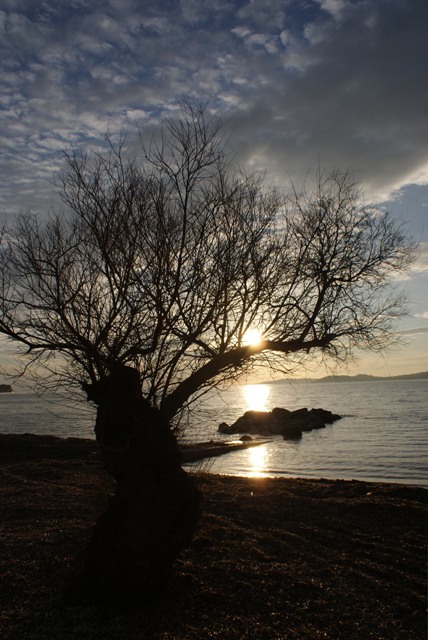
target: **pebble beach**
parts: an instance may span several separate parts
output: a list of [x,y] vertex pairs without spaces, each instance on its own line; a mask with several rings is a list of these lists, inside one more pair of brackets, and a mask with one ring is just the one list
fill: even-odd
[[132,608],[73,607],[65,605],[61,596],[78,569],[96,517],[105,509],[113,485],[102,469],[94,441],[29,435],[0,435],[0,637],[6,640],[123,640],[202,640],[206,638],[250,640],[324,639],[335,640],[365,639],[418,640],[427,636],[426,599],[427,588],[426,535],[428,507],[428,492],[422,488],[393,484],[356,481],[225,477],[198,471],[195,476],[204,496],[204,511],[194,543],[178,558],[168,589],[155,599]]

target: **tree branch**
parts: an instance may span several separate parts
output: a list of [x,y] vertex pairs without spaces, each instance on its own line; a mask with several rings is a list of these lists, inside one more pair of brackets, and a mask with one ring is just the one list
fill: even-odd
[[336,336],[330,335],[322,338],[305,341],[298,340],[284,341],[272,341],[268,340],[262,341],[258,346],[250,345],[235,348],[214,357],[178,385],[162,402],[160,408],[163,415],[169,420],[176,414],[179,408],[183,406],[196,391],[210,381],[231,368],[239,369],[243,362],[265,351],[274,351],[286,354],[302,351],[309,351],[315,348],[325,349]]

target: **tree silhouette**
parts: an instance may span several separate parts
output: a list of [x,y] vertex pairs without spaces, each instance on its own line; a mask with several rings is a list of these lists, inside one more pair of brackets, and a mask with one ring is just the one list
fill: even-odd
[[[386,214],[364,204],[358,187],[348,172],[318,173],[313,189],[292,190],[288,196],[266,187],[263,178],[240,171],[230,159],[220,125],[198,103],[184,101],[179,118],[166,120],[148,145],[141,144],[140,157],[130,158],[123,140],[102,155],[65,152],[65,169],[58,179],[58,188],[67,212],[50,214],[41,221],[33,212],[21,215],[15,226],[4,231],[0,262],[0,332],[20,344],[28,365],[43,373],[45,385],[52,378],[83,386],[98,408],[96,431],[105,466],[117,479],[116,505],[97,526],[86,571],[86,584],[103,599],[129,598],[137,591],[148,593],[163,584],[177,551],[192,537],[199,515],[199,494],[181,468],[172,428],[181,411],[208,389],[236,378],[261,364],[277,372],[287,372],[316,353],[346,362],[356,348],[381,350],[396,339],[394,322],[404,311],[404,299],[394,285],[395,274],[409,266],[415,248],[400,226]],[[252,345],[247,338],[257,328],[262,338]]]

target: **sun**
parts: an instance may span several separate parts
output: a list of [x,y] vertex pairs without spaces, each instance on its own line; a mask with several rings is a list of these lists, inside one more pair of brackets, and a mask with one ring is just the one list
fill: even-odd
[[262,340],[263,336],[262,332],[258,329],[254,328],[249,328],[245,333],[243,337],[243,344],[247,346],[258,346]]

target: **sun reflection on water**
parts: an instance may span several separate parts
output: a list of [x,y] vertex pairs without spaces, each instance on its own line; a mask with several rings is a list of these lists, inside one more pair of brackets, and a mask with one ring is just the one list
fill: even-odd
[[247,449],[248,457],[248,468],[249,466],[248,476],[254,478],[261,477],[265,477],[267,472],[267,468],[268,454],[266,445],[260,445]]
[[264,411],[268,411],[269,402],[271,389],[270,385],[264,384],[250,384],[243,387],[245,406],[245,411],[251,410]]
[[[258,411],[270,411],[270,406],[271,386],[267,384],[249,384],[242,387],[244,398],[245,411],[253,410]],[[261,478],[267,476],[268,452],[266,445],[262,445],[251,447],[246,450],[247,457],[247,465],[248,471],[246,475],[256,478],[259,477]]]

